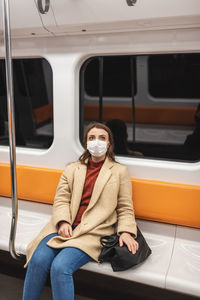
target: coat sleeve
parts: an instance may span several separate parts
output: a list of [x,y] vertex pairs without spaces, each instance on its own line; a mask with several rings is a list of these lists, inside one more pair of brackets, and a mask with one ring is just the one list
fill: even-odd
[[69,181],[67,177],[68,169],[67,167],[62,174],[57,188],[55,198],[54,197],[53,211],[52,220],[54,225],[57,227],[59,222],[61,221],[65,221],[71,224],[71,216],[70,209],[71,197],[71,193],[69,185]]
[[132,234],[136,237],[137,235],[137,230],[134,212],[133,206],[132,195],[132,186],[130,178],[127,167],[124,167],[123,170],[120,175],[120,182],[118,198],[117,209],[117,220],[118,218],[117,225],[117,234],[119,234],[123,232],[128,232]]

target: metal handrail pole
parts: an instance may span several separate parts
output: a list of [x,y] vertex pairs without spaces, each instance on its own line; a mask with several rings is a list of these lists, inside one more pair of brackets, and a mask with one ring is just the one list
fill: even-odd
[[103,71],[104,65],[104,59],[101,55],[101,57],[99,57],[99,122],[102,122],[103,120],[103,75],[104,69]]
[[131,91],[132,107],[132,127],[133,131],[132,135],[133,141],[133,145],[135,142],[135,134],[136,136],[135,129],[135,99],[134,94],[135,96],[134,81],[134,65],[133,56],[131,56],[130,59],[130,67],[131,71],[130,69],[131,77]]
[[8,114],[9,136],[10,161],[11,179],[12,206],[12,214],[11,227],[9,245],[9,249],[11,256],[15,259],[19,259],[20,256],[15,252],[15,244],[16,230],[18,215],[18,205],[17,194],[16,171],[16,154],[15,133],[15,129],[14,106],[14,94],[12,65],[11,46],[10,21],[9,0],[2,0],[3,8],[4,35],[5,51],[6,80],[7,90],[7,98]]

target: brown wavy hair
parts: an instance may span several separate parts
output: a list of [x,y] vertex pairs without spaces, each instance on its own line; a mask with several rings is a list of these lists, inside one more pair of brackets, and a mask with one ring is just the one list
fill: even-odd
[[106,154],[108,158],[112,161],[115,161],[114,152],[113,153],[114,145],[114,141],[112,133],[110,129],[105,125],[101,123],[95,122],[91,122],[87,127],[85,131],[83,141],[83,145],[85,150],[81,156],[80,155],[79,160],[82,164],[86,164],[86,159],[90,158],[91,156],[91,155],[87,149],[87,138],[89,131],[93,128],[97,128],[105,130],[108,134],[109,138],[109,142],[110,144]]

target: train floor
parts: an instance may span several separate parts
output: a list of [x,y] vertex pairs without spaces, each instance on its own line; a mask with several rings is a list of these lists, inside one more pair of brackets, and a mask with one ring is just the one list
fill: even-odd
[[[0,274],[0,300],[20,300],[22,299],[23,285],[24,280],[23,279],[10,276],[4,274]],[[45,286],[43,293],[40,300],[52,300],[51,290],[49,286]],[[80,295],[75,295],[75,300],[92,300],[92,298],[85,297]]]
[[[165,294],[164,299],[161,294],[157,294],[156,298],[150,293],[147,297],[147,294],[149,291],[142,296],[134,295],[121,294],[117,295],[114,291],[113,293],[109,292],[108,295],[106,290],[104,291],[103,285],[100,294],[98,289],[94,293],[94,286],[89,292],[87,286],[86,289],[87,291],[82,292],[87,294],[88,293],[93,295],[89,297],[81,294],[76,294],[74,300],[114,300],[112,299],[119,300],[146,300],[162,299],[173,300],[196,300],[200,299],[200,298],[193,297],[180,295],[177,298],[177,295],[169,293],[169,295]],[[23,284],[24,280],[22,278],[18,278],[0,273],[0,300],[22,300]],[[51,293],[51,287],[47,284],[44,289],[43,293],[40,300],[53,300]],[[102,293],[105,292],[105,295]],[[80,290],[79,288],[79,292],[81,292]]]
[[[116,295],[115,287],[117,286],[112,285],[112,289],[108,291],[106,288],[104,290],[104,283],[102,282],[101,290],[99,287],[91,286],[85,286],[85,289],[82,285],[78,287],[78,294],[75,294],[75,300],[114,300],[112,299],[121,300],[153,300],[163,299],[166,300],[196,300],[200,299],[200,298],[192,297],[184,295],[179,295],[169,292],[164,294],[158,290],[151,290],[151,293],[147,288],[147,291],[143,290],[142,294],[138,295],[137,286],[136,289],[136,293],[131,295],[123,292]],[[22,278],[18,278],[8,275],[0,273],[0,300],[22,300],[22,296],[24,279]],[[51,293],[51,289],[49,284],[47,284],[44,289],[40,300],[53,300]],[[84,275],[87,281],[87,276]],[[90,277],[88,277],[89,281],[90,281]]]
[[[84,270],[81,269],[74,273],[75,293],[75,300],[126,300],[177,300],[200,300],[200,298],[163,289],[145,285],[138,283],[117,278]],[[22,300],[23,284],[26,272],[23,266],[25,262],[25,258],[21,261],[16,261],[11,258],[8,252],[0,250],[0,300]],[[48,279],[46,286],[45,286],[41,300],[53,300],[51,295],[50,280]]]

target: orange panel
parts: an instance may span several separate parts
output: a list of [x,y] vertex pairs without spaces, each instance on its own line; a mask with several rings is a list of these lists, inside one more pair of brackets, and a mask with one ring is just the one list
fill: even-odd
[[50,119],[53,119],[53,106],[52,104],[48,104],[43,106],[42,106],[38,108],[34,109],[34,114],[37,125],[38,124],[42,122],[46,121]]
[[[21,199],[31,200],[33,201],[47,203],[53,203],[55,193],[62,171],[53,169],[41,168],[26,166],[17,165],[17,185],[18,197]],[[1,176],[0,185],[0,195],[10,197],[11,193],[10,180],[10,169],[8,164],[0,164],[0,172]]]
[[169,223],[195,227],[200,228],[200,186],[187,185],[145,180],[132,179],[133,185],[133,199],[135,211],[137,217],[152,220]]
[[[136,216],[140,218],[163,222],[200,228],[200,218],[199,214],[200,208],[200,186],[187,185],[162,182],[138,179],[132,179],[133,187],[133,199]],[[18,192],[18,198],[23,199],[52,204],[62,170],[58,170],[52,169],[23,166],[18,165],[17,168]],[[0,185],[0,195],[10,197],[10,169],[8,164],[0,164],[0,172],[1,176]]]
[[[194,125],[194,120],[195,108],[183,108],[161,107],[135,107],[135,117],[136,123],[153,124],[164,124],[185,125]],[[103,106],[103,121],[106,121],[117,118],[129,123],[132,122],[132,106],[114,105],[116,106],[108,105]],[[90,105],[86,104],[84,108],[85,112],[85,120],[98,120],[98,105]]]

